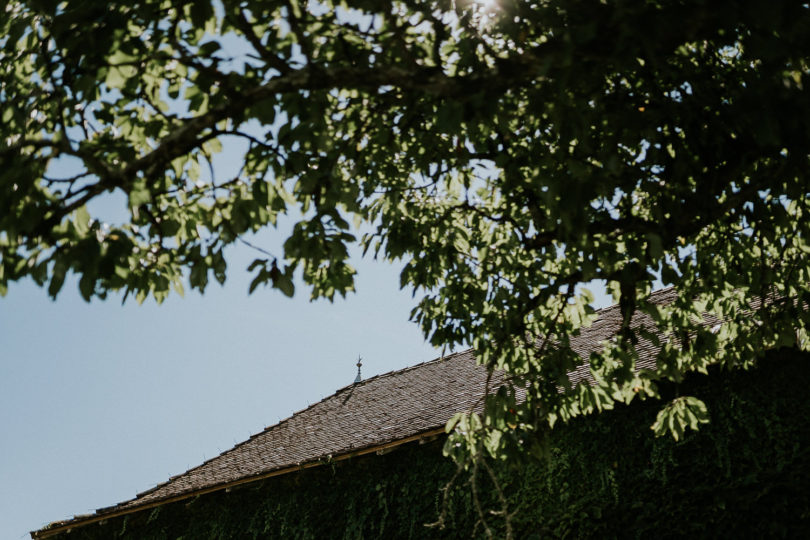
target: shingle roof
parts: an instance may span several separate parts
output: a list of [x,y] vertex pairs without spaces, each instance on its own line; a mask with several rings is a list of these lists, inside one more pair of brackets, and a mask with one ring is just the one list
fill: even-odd
[[[99,510],[94,514],[76,517],[71,520],[53,523],[39,533],[96,519],[102,516],[121,513],[230,485],[240,481],[247,481],[341,456],[349,455],[388,444],[438,432],[453,414],[474,407],[483,395],[486,376],[485,368],[476,364],[472,351],[468,350],[397,371],[377,376],[341,389],[334,394],[251,437],[247,440],[196,467],[138,495],[134,499]],[[616,305],[599,311],[597,321],[571,339],[572,348],[583,358],[600,349],[606,341],[613,337],[621,324],[621,315]],[[654,368],[655,350],[651,343],[639,343],[638,368]],[[676,296],[672,288],[654,292],[650,299],[657,303],[668,303]],[[573,384],[590,377],[587,364],[569,374]],[[653,320],[639,314],[633,325],[654,328]]]
[[174,495],[271,471],[394,441],[443,426],[449,418],[448,412],[469,408],[480,395],[487,372],[475,363],[471,350],[369,379],[343,388],[336,393],[251,437],[246,441],[195,468],[184,473],[122,505],[133,506]]
[[[590,327],[583,329],[579,335],[571,337],[570,343],[573,350],[584,359],[588,359],[592,352],[598,352],[606,342],[615,336],[621,327],[622,317],[618,306],[616,305],[598,311],[598,317]],[[638,355],[635,369],[654,369],[656,365],[657,346],[640,336],[636,348]],[[667,305],[676,299],[676,291],[672,286],[652,293],[647,300],[652,303],[660,305]],[[651,332],[657,332],[657,326],[651,317],[645,313],[635,312],[632,321],[632,327],[636,329],[644,328]],[[591,379],[590,368],[587,362],[568,374],[573,386],[577,384],[584,379]],[[706,322],[712,324],[716,319],[706,316]]]

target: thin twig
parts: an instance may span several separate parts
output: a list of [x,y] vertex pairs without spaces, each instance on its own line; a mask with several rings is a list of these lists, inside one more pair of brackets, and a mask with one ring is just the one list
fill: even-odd
[[493,470],[484,457],[481,462],[486,470],[494,486],[501,505],[501,511],[493,514],[500,515],[505,519],[506,540],[510,540],[513,538],[511,521],[512,515],[508,511],[508,502],[501,486]]
[[483,528],[487,538],[493,538],[493,534],[488,524],[479,499],[477,484],[478,472],[478,462],[481,458],[480,456],[473,459],[471,476],[469,481],[471,488],[472,496],[476,511],[479,517],[477,524],[480,523]]

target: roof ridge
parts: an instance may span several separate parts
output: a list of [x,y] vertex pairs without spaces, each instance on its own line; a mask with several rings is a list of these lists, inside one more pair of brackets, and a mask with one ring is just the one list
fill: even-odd
[[436,363],[450,359],[457,356],[471,352],[473,348],[468,348],[461,351],[457,351],[452,353],[404,367],[404,368],[393,370],[372,376],[359,382],[350,384],[339,388],[334,394],[327,396],[324,400],[356,386],[363,385],[369,382],[387,377],[401,374],[424,366],[430,364]]
[[[675,289],[675,285],[670,285],[653,291],[644,297],[645,301],[655,300],[666,293],[670,292]],[[607,312],[619,308],[619,303],[614,303],[612,304],[598,309],[594,311],[595,314],[599,314]]]

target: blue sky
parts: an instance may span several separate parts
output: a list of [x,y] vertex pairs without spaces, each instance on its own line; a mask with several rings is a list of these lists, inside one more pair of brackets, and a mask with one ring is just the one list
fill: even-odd
[[[226,251],[229,267],[228,282],[221,288],[213,279],[203,296],[186,286],[186,298],[174,294],[160,307],[151,300],[140,306],[131,299],[122,307],[120,294],[86,304],[80,297],[75,279],[68,281],[55,302],[30,281],[10,285],[8,295],[0,302],[0,539],[18,539],[50,522],[120,502],[196,465],[355,380],[357,355],[362,355],[364,377],[406,367],[439,356],[407,318],[415,302],[408,292],[399,290],[398,268],[358,256],[351,263],[358,269],[357,292],[342,300],[309,302],[309,292],[300,284],[293,300],[267,287],[247,295],[251,276],[244,270],[254,258],[265,256],[240,244]],[[217,178],[230,178],[238,171],[246,143],[230,137],[214,162]],[[129,219],[124,195],[117,193],[88,205],[93,218],[114,223]],[[280,225],[280,231],[267,231],[250,241],[279,255],[293,216]],[[49,173],[61,178],[78,172],[75,160],[63,159],[52,164]]]
[[431,359],[439,354],[425,343],[417,327],[406,319],[413,304],[410,294],[398,289],[398,269],[368,260],[358,261],[358,292],[345,300],[309,302],[303,289],[292,300],[269,288],[247,295],[249,275],[243,270],[254,255],[246,248],[234,248],[229,255],[232,272],[225,286],[212,285],[203,296],[195,292],[183,298],[175,295],[159,307],[150,300],[140,307],[134,302],[120,303],[120,296],[87,304],[80,298],[75,282],[67,284],[55,303],[30,282],[11,285],[8,295],[0,300],[0,456],[0,538],[17,539],[47,523],[120,502],[211,457],[353,381],[357,355],[362,354],[364,378]]
[[[48,523],[121,502],[232,447],[237,443],[354,381],[357,355],[362,355],[364,378],[439,357],[408,317],[416,301],[399,287],[399,267],[355,255],[351,263],[358,271],[355,293],[342,300],[310,302],[307,289],[300,282],[292,300],[274,289],[259,287],[250,297],[247,293],[251,277],[245,270],[258,253],[240,244],[226,251],[229,267],[228,281],[221,287],[213,281],[203,295],[189,289],[184,298],[174,294],[159,307],[150,299],[141,306],[131,299],[122,306],[120,294],[87,303],[80,298],[76,279],[69,279],[55,302],[30,281],[13,284],[0,303],[0,538],[19,539]],[[101,220],[126,220],[126,199],[120,195],[100,202],[90,212]],[[285,225],[280,231],[267,231],[250,241],[281,255]],[[238,149],[232,142],[217,164],[224,170],[237,166]],[[608,305],[605,295],[597,292],[597,305]]]
[[[310,302],[307,289],[300,284],[292,300],[275,290],[260,287],[250,297],[247,292],[251,277],[244,269],[259,254],[240,244],[228,250],[229,277],[223,288],[213,282],[202,296],[194,290],[183,298],[174,294],[160,307],[150,299],[142,306],[131,300],[122,306],[120,294],[87,303],[80,298],[75,278],[67,281],[56,302],[30,281],[10,285],[8,294],[0,303],[0,538],[19,539],[48,523],[121,502],[232,447],[237,443],[354,381],[356,356],[363,355],[363,377],[400,369],[441,355],[425,342],[417,326],[407,320],[416,300],[399,288],[399,267],[355,256],[352,263],[358,271],[357,292],[342,300]],[[126,219],[126,200],[120,195],[100,202],[90,212],[104,221]],[[280,255],[285,234],[283,230],[263,233],[251,241]],[[232,142],[216,165],[224,170],[237,166],[238,149]],[[605,295],[597,292],[597,305],[608,305]]]
[[[140,306],[131,300],[122,306],[119,295],[85,304],[79,295],[75,279],[69,279],[55,302],[30,281],[10,285],[8,294],[0,303],[0,539],[19,539],[50,522],[121,502],[204,461],[355,380],[357,355],[363,355],[363,377],[399,369],[440,356],[407,318],[415,302],[408,291],[399,291],[399,268],[355,256],[357,292],[342,300],[310,302],[303,286],[291,300],[274,290],[260,287],[251,297],[247,293],[250,277],[244,268],[259,254],[242,245],[228,250],[229,276],[225,286],[210,285],[204,295],[189,291],[184,299],[174,294],[160,307],[150,300]],[[231,140],[215,161],[217,177],[230,177],[238,167],[245,143]],[[118,194],[91,206],[92,216],[111,222],[127,219],[125,198]],[[253,241],[281,256],[283,232],[264,234]],[[69,176],[76,164],[65,160],[48,171],[55,176]],[[605,295],[597,294],[597,305],[607,305]]]
[[[56,301],[30,282],[12,284],[0,307],[0,539],[19,539],[48,523],[120,502],[196,465],[355,380],[357,354],[363,355],[363,377],[406,367],[439,356],[407,318],[414,302],[408,291],[400,291],[397,267],[357,257],[357,292],[342,300],[310,302],[303,287],[291,300],[273,289],[261,288],[248,297],[249,275],[243,270],[255,254],[241,246],[229,253],[231,272],[225,286],[211,285],[204,294],[173,295],[159,307],[153,302],[120,304],[120,295],[87,304],[80,298],[75,280],[67,284]],[[606,306],[606,298],[600,294],[597,303]]]

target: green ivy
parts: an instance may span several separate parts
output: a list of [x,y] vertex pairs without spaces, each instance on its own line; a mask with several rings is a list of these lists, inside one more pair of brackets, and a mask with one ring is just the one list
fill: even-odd
[[[662,390],[673,398],[688,391],[708,404],[712,421],[698,431],[688,431],[678,442],[669,437],[655,438],[651,429],[658,411],[656,402],[637,402],[559,426],[550,433],[543,459],[499,465],[498,471],[514,517],[513,524],[517,538],[581,538],[802,537],[810,530],[810,402],[805,398],[810,379],[810,355],[783,349],[767,357],[757,369],[693,377]],[[228,491],[221,491],[81,527],[57,537],[66,540],[92,539],[287,538],[449,538],[482,536],[466,479],[452,488],[445,530],[424,526],[436,520],[441,504],[440,490],[454,474],[454,464],[441,455],[441,440],[426,444],[407,444],[391,454],[366,456],[250,484]],[[497,508],[497,498],[483,479],[478,487],[487,508]],[[496,536],[503,533],[502,524],[495,516],[489,524]]]

